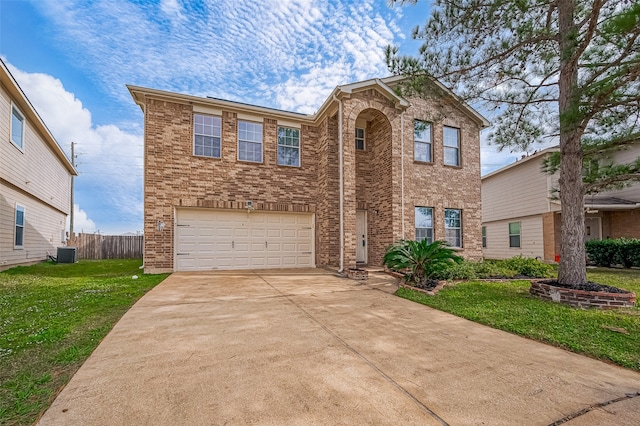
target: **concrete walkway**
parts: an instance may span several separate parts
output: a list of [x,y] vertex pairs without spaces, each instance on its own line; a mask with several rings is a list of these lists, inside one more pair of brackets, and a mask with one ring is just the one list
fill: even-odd
[[640,374],[476,324],[393,296],[391,278],[378,274],[366,284],[339,278],[323,270],[195,273],[174,274],[142,298],[120,321],[72,379],[41,420],[40,425],[153,425],[282,424],[471,425],[548,425],[565,418],[565,425],[637,425],[640,420],[640,397],[625,397],[640,392]]

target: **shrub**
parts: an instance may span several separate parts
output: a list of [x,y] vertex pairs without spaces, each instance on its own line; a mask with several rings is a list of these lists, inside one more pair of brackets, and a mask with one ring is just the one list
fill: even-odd
[[459,263],[453,263],[446,266],[446,268],[435,271],[430,275],[430,278],[440,280],[470,280],[478,278],[476,271],[476,263],[464,261]]
[[384,256],[383,262],[386,267],[396,270],[409,270],[410,274],[407,278],[408,281],[413,281],[421,284],[432,276],[440,271],[445,270],[449,265],[462,262],[462,258],[456,255],[454,251],[446,246],[446,242],[438,241],[429,244],[426,239],[419,242],[412,240],[402,240],[388,247]]
[[586,242],[586,250],[589,261],[594,263],[599,266],[609,267],[613,264],[617,262],[616,257],[617,251],[618,253],[619,240],[613,239],[607,239],[605,240],[591,240]]
[[627,268],[634,266],[640,267],[640,239],[621,238],[619,239],[591,240],[586,242],[586,250],[589,261],[594,263],[599,266],[609,267],[615,264],[619,264]]
[[498,260],[485,260],[474,265],[476,273],[479,278],[510,278],[515,276],[519,273],[517,271],[510,269],[504,264],[504,261]]
[[528,258],[521,256],[517,256],[503,261],[505,266],[510,269],[517,272],[519,274],[529,277],[545,278],[551,276],[553,270],[551,266],[540,261],[534,258]]

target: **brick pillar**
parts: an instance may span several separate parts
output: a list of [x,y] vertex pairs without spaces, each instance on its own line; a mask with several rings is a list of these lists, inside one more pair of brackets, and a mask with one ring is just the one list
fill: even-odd
[[343,117],[343,169],[344,199],[343,209],[344,231],[344,269],[356,267],[356,182],[355,130],[355,120],[350,120],[346,113]]

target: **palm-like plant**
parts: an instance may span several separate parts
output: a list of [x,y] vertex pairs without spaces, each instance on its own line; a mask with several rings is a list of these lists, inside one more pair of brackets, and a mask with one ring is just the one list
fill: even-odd
[[444,241],[437,241],[430,243],[425,239],[421,241],[409,240],[401,240],[388,247],[383,258],[384,265],[390,269],[397,270],[409,270],[410,274],[407,278],[418,283],[423,283],[435,272],[443,269],[454,263],[459,263],[463,261],[463,258],[455,254],[454,250],[448,247]]

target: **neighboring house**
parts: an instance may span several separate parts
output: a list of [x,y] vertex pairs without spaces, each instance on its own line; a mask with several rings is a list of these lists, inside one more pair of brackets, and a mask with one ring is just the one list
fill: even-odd
[[71,176],[76,174],[75,169],[47,128],[7,68],[4,62],[0,61],[0,270],[16,265],[33,263],[47,259],[47,251],[55,255],[57,247],[64,244],[66,220],[70,207]]
[[[558,261],[560,252],[560,203],[554,190],[558,189],[558,174],[550,175],[542,172],[543,160],[556,151],[559,147],[552,147],[523,158],[482,178],[482,228],[484,257],[491,259],[509,258],[518,255],[543,259],[547,261]],[[585,240],[626,237],[640,238],[640,184],[635,184],[621,190],[604,192],[599,195],[585,195],[584,206],[586,211],[585,226]],[[629,163],[640,156],[640,145],[635,145],[633,148],[616,153],[613,160],[618,163]]]
[[399,97],[394,90],[400,78],[390,76],[337,87],[315,114],[307,115],[211,98],[203,98],[128,85],[131,94],[144,113],[144,198],[145,272],[229,269],[277,268],[322,266],[343,269],[364,265],[380,265],[386,248],[396,240],[420,238],[446,240],[467,258],[481,259],[480,161],[479,132],[490,123],[475,111],[457,100],[450,92],[434,101]]

